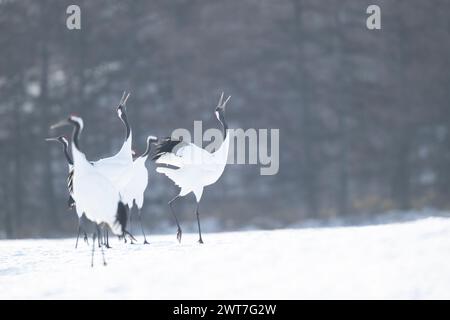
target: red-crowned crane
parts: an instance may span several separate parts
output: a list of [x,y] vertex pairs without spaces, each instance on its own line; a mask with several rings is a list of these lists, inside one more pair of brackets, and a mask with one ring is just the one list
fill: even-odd
[[[79,137],[83,129],[83,120],[79,117],[73,115],[66,119],[52,126],[51,129],[66,125],[73,125],[72,144],[72,151],[74,171],[73,178],[73,197],[75,201],[77,213],[80,216],[84,213],[86,217],[97,225],[97,234],[93,233],[92,266],[95,247],[95,239],[97,235],[100,237],[100,227],[105,227],[110,229],[115,235],[122,236],[128,233],[126,232],[127,215],[126,208],[116,187],[87,160],[85,154],[81,151],[79,143]],[[105,259],[104,264],[106,265]]]
[[[142,224],[141,214],[141,210],[143,206],[144,200],[144,194],[148,184],[148,171],[145,164],[148,157],[150,153],[151,147],[151,143],[157,142],[157,138],[153,136],[147,136],[147,144],[145,152],[140,156],[134,160],[131,169],[131,174],[127,176],[129,180],[121,182],[120,192],[124,202],[128,204],[130,211],[132,208],[134,202],[138,210],[138,216],[141,228],[144,238],[144,244],[148,244],[144,230]],[[131,216],[131,210],[130,212],[130,218]]]
[[215,111],[215,115],[223,127],[223,136],[224,140],[221,145],[215,152],[211,153],[199,147],[192,143],[186,143],[182,141],[166,138],[156,145],[155,155],[153,158],[157,164],[163,164],[173,166],[171,167],[158,167],[156,171],[164,174],[178,186],[181,188],[179,194],[169,201],[169,206],[177,224],[177,240],[181,242],[182,231],[175,213],[172,207],[172,203],[177,199],[193,192],[197,202],[196,213],[198,225],[199,243],[203,243],[201,232],[199,213],[199,204],[205,187],[214,183],[219,179],[223,172],[227,162],[229,147],[229,140],[228,127],[225,118],[225,108],[230,96],[223,102],[223,92]]
[[[126,109],[126,102],[130,94],[124,93],[117,109],[118,116],[124,124],[126,129],[126,133],[125,140],[121,149],[117,154],[111,157],[99,160],[93,163],[94,167],[102,174],[109,179],[112,183],[119,191],[122,197],[122,201],[130,209],[130,229],[131,227],[131,221],[132,209],[135,203],[138,210],[138,215],[141,228],[144,238],[144,244],[148,244],[142,225],[141,211],[144,199],[144,193],[148,183],[148,173],[145,164],[149,154],[151,142],[158,141],[154,136],[149,136],[147,140],[147,150],[144,154],[133,161],[132,140],[132,131],[127,118]],[[133,237],[130,242],[133,243]]]

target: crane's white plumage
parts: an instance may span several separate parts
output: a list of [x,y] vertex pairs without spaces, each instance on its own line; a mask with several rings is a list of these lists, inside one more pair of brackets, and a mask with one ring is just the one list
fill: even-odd
[[115,235],[120,235],[123,233],[122,228],[117,218],[118,205],[120,201],[120,196],[118,190],[101,174],[88,162],[83,154],[74,148],[72,148],[74,157],[74,162],[76,166],[74,173],[73,181],[74,195],[76,203],[76,207],[79,214],[84,212],[88,219],[98,224],[107,223]]
[[229,135],[227,135],[224,141],[219,149],[212,153],[205,150],[192,143],[187,144],[181,147],[173,153],[168,153],[164,154],[156,160],[156,164],[164,164],[173,166],[177,168],[162,167],[158,167],[156,171],[165,175],[181,188],[179,196],[184,196],[191,192],[195,194],[197,201],[201,199],[204,187],[215,183],[221,176],[225,168],[227,161],[229,145]]
[[144,200],[144,193],[147,187],[148,183],[148,171],[145,165],[147,159],[149,155],[151,142],[156,142],[157,138],[153,136],[149,136],[147,139],[147,149],[141,156],[134,160],[130,170],[130,174],[127,175],[128,181],[122,181],[123,186],[121,186],[121,194],[125,203],[132,203],[134,201],[138,209],[142,208]]
[[[126,182],[130,179],[133,162],[132,139],[132,132],[127,120],[126,111],[126,102],[129,96],[130,95],[124,92],[118,107],[117,110],[118,115],[126,127],[126,135],[124,143],[118,153],[110,157],[101,159],[92,163],[99,173],[108,178],[116,187],[120,192]],[[129,206],[131,204],[125,203]]]
[[129,169],[133,162],[132,155],[131,144],[132,146],[132,140],[131,135],[124,143],[118,153],[112,157],[101,159],[92,163],[94,167],[98,170],[98,172],[107,177],[112,181],[118,183],[123,176]]

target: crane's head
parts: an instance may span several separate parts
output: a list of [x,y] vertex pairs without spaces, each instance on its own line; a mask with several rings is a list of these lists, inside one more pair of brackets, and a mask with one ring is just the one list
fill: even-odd
[[55,124],[50,127],[52,130],[63,126],[70,125],[76,126],[80,128],[81,129],[83,129],[83,122],[82,118],[75,115],[71,115],[66,119],[61,121]]
[[224,95],[223,91],[217,106],[215,110],[215,114],[218,120],[220,121],[224,118],[225,108],[228,101],[230,100],[231,96],[227,96],[229,97],[224,101],[223,102]]
[[123,119],[123,117],[126,117],[126,113],[125,115],[126,109],[126,103],[130,95],[130,93],[128,93],[128,94],[124,91],[121,99],[117,108],[117,111],[119,118]]
[[68,141],[66,137],[64,136],[57,136],[59,137],[49,138],[44,139],[47,141],[55,141],[59,142],[64,145],[67,146],[68,146]]
[[147,144],[154,143],[156,143],[158,140],[158,138],[154,136],[150,135],[147,137]]
[[146,148],[145,152],[139,157],[147,157],[150,153],[151,148],[151,144],[155,144],[158,140],[158,138],[154,136],[150,135],[147,137],[146,144]]

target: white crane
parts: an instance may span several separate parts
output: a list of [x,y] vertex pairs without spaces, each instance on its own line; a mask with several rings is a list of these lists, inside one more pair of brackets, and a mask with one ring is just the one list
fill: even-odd
[[141,210],[143,206],[144,200],[144,194],[148,184],[148,171],[145,165],[147,159],[150,153],[151,147],[151,143],[156,142],[157,138],[153,136],[147,136],[147,144],[145,152],[140,156],[134,160],[131,170],[130,174],[128,174],[128,181],[122,181],[120,188],[120,192],[124,202],[129,206],[130,212],[130,228],[131,226],[131,211],[134,202],[138,210],[138,216],[141,228],[144,238],[144,244],[148,244],[144,230],[142,224],[141,214]]
[[[75,206],[75,202],[73,198],[73,161],[71,156],[69,153],[68,148],[69,146],[67,138],[64,136],[60,136],[53,138],[47,138],[46,141],[55,141],[61,143],[63,147],[63,151],[68,164],[69,173],[67,179],[67,184],[69,192],[68,207],[73,209]],[[86,219],[84,215],[78,218],[78,230],[75,248],[77,248],[79,237],[82,231],[84,235],[84,241],[88,243],[88,239],[86,231],[81,225],[87,223]]]
[[201,232],[199,213],[199,204],[202,197],[204,187],[213,184],[219,179],[223,172],[227,162],[229,146],[229,134],[227,134],[228,128],[224,117],[225,107],[230,98],[230,96],[223,102],[223,92],[215,111],[215,115],[223,127],[223,132],[224,140],[221,145],[215,152],[211,153],[199,147],[192,143],[186,143],[179,140],[174,140],[169,137],[157,144],[154,159],[157,164],[163,164],[173,166],[171,167],[158,167],[156,171],[165,175],[181,188],[179,194],[171,200],[168,204],[177,224],[177,240],[181,242],[182,231],[178,220],[172,207],[172,203],[177,199],[193,192],[197,202],[196,213],[198,225],[199,239],[199,243],[203,243]]
[[[148,157],[148,152],[139,157],[133,162],[132,137],[132,131],[127,119],[126,110],[126,102],[130,94],[124,92],[117,110],[118,115],[124,124],[126,129],[126,135],[125,140],[121,149],[117,154],[111,157],[99,160],[93,163],[94,167],[102,174],[109,179],[112,183],[119,191],[122,197],[122,201],[130,210],[130,229],[131,227],[131,211],[135,203],[138,210],[138,215],[141,228],[144,238],[144,244],[148,244],[142,225],[141,215],[141,211],[143,204],[144,193],[148,183],[148,173],[144,163]],[[149,143],[153,141],[157,141],[156,137],[150,136],[147,140],[147,148],[149,153],[150,147]],[[133,243],[133,237],[130,242]]]
[[[133,164],[133,157],[134,153],[132,149],[132,131],[127,119],[126,108],[126,103],[130,95],[129,93],[124,92],[117,108],[117,114],[123,123],[126,131],[125,138],[122,146],[118,153],[110,157],[101,159],[92,163],[99,173],[104,176],[121,192],[124,185],[130,178]],[[129,202],[125,201],[122,196],[122,200],[127,207],[132,208],[133,204],[132,200]],[[106,231],[106,245],[109,249],[108,233]],[[131,243],[133,243],[133,238],[131,235]],[[130,221],[131,219],[131,212],[130,214]],[[124,239],[126,241],[125,236]]]
[[[74,171],[73,178],[73,197],[76,203],[76,209],[79,216],[84,213],[86,217],[97,225],[97,233],[100,238],[100,227],[104,227],[108,228],[116,235],[123,236],[129,233],[126,231],[127,215],[126,208],[121,199],[119,192],[112,183],[95,168],[86,158],[84,153],[80,150],[79,143],[79,137],[83,128],[83,119],[72,115],[66,120],[64,120],[52,126],[51,129],[66,125],[71,125],[74,127],[72,137],[72,150]],[[92,266],[93,260],[96,232],[93,237]]]

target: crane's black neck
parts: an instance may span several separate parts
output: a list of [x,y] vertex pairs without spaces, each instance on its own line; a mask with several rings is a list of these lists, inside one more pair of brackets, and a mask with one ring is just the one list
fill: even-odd
[[223,138],[225,141],[225,139],[227,135],[228,126],[225,119],[224,112],[222,109],[220,109],[216,112],[218,112],[218,119],[221,123],[223,127]]
[[80,150],[79,143],[79,137],[81,132],[81,128],[80,124],[76,121],[71,121],[71,123],[74,127],[72,135],[72,140],[77,149]]
[[63,142],[63,147],[65,155],[66,158],[68,163],[71,165],[73,165],[73,161],[69,153],[68,148],[68,144]]
[[143,157],[147,157],[149,154],[151,150],[151,140],[149,139],[147,139],[147,144],[145,152],[140,156]]
[[129,125],[126,113],[124,108],[122,108],[122,112],[120,117],[126,128],[126,136],[125,141],[129,138],[131,133],[131,129]]

